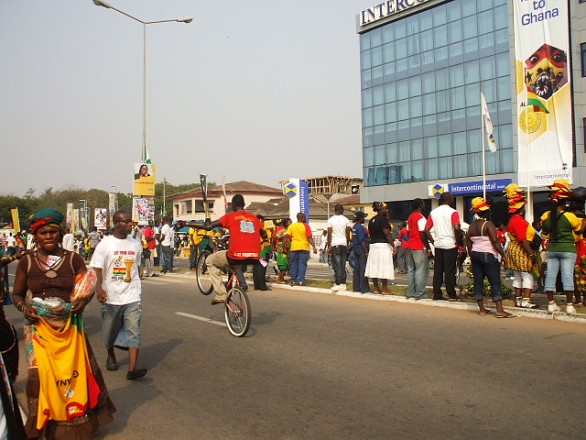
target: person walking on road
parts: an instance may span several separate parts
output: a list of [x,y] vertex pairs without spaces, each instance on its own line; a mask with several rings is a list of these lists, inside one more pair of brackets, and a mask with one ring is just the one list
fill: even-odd
[[335,215],[328,219],[327,226],[327,230],[328,234],[327,239],[328,256],[331,262],[332,268],[334,272],[334,284],[332,288],[333,291],[344,291],[347,289],[346,284],[346,263],[348,255],[348,246],[350,242],[350,223],[348,218],[343,215],[344,209],[341,204],[336,204],[334,208]]
[[412,201],[412,212],[407,221],[407,229],[409,237],[408,242],[408,247],[406,255],[407,269],[407,290],[406,295],[407,299],[411,299],[420,300],[426,298],[426,285],[429,268],[429,259],[432,254],[430,246],[425,231],[426,219],[423,213],[425,205],[422,199],[417,198]]
[[366,265],[369,252],[369,238],[368,233],[363,225],[367,216],[363,211],[357,211],[354,218],[354,224],[352,228],[352,249],[356,259],[355,266],[353,272],[353,292],[368,293],[370,292],[369,282],[365,274]]
[[391,294],[388,290],[388,284],[389,280],[394,280],[393,254],[395,253],[395,248],[392,235],[390,223],[388,217],[388,207],[386,203],[382,202],[374,202],[372,208],[377,214],[369,221],[368,228],[370,239],[370,248],[365,270],[365,276],[373,280],[374,293],[386,295]]
[[125,211],[116,211],[113,216],[114,227],[113,234],[106,237],[102,240],[96,249],[90,263],[97,275],[96,290],[97,299],[101,302],[101,313],[104,342],[107,353],[106,369],[110,371],[115,371],[119,369],[114,349],[115,345],[129,352],[128,370],[126,376],[127,380],[135,380],[144,377],[148,369],[137,367],[141,337],[140,325],[142,315],[140,269],[142,249],[142,244],[128,235],[132,232],[132,220],[130,214]]
[[483,197],[477,197],[472,200],[472,211],[478,218],[472,222],[466,234],[466,245],[471,260],[474,283],[474,295],[479,307],[479,316],[485,316],[491,312],[484,305],[484,279],[488,278],[491,290],[492,301],[496,304],[496,318],[511,318],[516,316],[503,310],[501,291],[500,266],[499,257],[504,258],[505,253],[498,239],[497,230],[493,223],[487,219],[490,212],[490,206]]
[[[440,195],[438,207],[431,211],[426,223],[425,233],[430,243],[434,245],[435,252],[434,263],[433,288],[433,300],[445,300],[442,294],[441,286],[445,283],[446,291],[451,302],[459,301],[455,290],[456,274],[456,264],[458,251],[457,244],[462,242],[462,237],[459,213],[453,208],[454,202],[453,196],[447,192]],[[434,235],[430,234],[433,229]]]
[[309,256],[310,246],[315,254],[317,254],[317,249],[314,242],[310,226],[306,222],[306,217],[304,213],[297,213],[297,223],[293,223],[288,227],[283,244],[283,249],[286,249],[290,242],[289,258],[290,274],[290,286],[304,286],[306,281],[306,273]]

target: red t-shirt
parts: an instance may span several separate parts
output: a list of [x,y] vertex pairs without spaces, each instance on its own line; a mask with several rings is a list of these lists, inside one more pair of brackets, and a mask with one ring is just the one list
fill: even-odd
[[230,234],[230,242],[227,254],[230,258],[237,260],[252,259],[258,259],[260,254],[261,247],[260,232],[262,228],[262,224],[258,218],[252,214],[246,211],[229,212],[223,216],[218,220],[224,228],[228,229]]
[[524,218],[516,214],[511,217],[507,226],[507,231],[512,239],[516,239],[516,241],[522,241],[527,239],[527,231],[529,224]]
[[409,248],[413,250],[425,250],[425,245],[421,236],[421,231],[419,230],[419,226],[422,219],[423,219],[425,225],[425,218],[421,212],[414,212],[407,218],[409,239],[407,243]]

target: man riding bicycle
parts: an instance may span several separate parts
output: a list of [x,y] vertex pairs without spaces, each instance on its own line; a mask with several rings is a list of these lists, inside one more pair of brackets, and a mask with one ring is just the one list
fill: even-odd
[[194,228],[210,230],[216,227],[228,229],[230,237],[228,250],[215,252],[208,257],[206,261],[212,284],[216,294],[211,304],[226,302],[228,296],[221,274],[232,266],[240,264],[259,264],[259,258],[261,247],[261,238],[266,239],[267,235],[259,219],[251,213],[244,210],[245,204],[242,194],[235,194],[232,199],[231,205],[232,211],[212,222],[206,221],[206,224],[196,223],[188,224]]

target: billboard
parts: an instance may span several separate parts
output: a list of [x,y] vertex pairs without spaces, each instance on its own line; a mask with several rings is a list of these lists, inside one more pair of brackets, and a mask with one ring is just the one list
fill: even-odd
[[154,197],[155,195],[156,168],[154,164],[146,163],[135,163],[134,165],[133,196],[147,196]]
[[542,186],[551,185],[557,178],[565,178],[572,182],[572,149],[573,123],[571,93],[571,52],[569,42],[569,9],[567,0],[513,0],[515,41],[518,151],[518,174],[519,184],[523,186]]

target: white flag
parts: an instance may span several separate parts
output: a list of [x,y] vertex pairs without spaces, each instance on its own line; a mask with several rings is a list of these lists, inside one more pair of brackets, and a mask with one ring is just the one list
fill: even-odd
[[497,148],[493,134],[494,133],[494,129],[489,112],[485,97],[481,91],[481,98],[482,114],[484,121],[485,128],[489,143],[489,148],[492,153],[496,152]]

